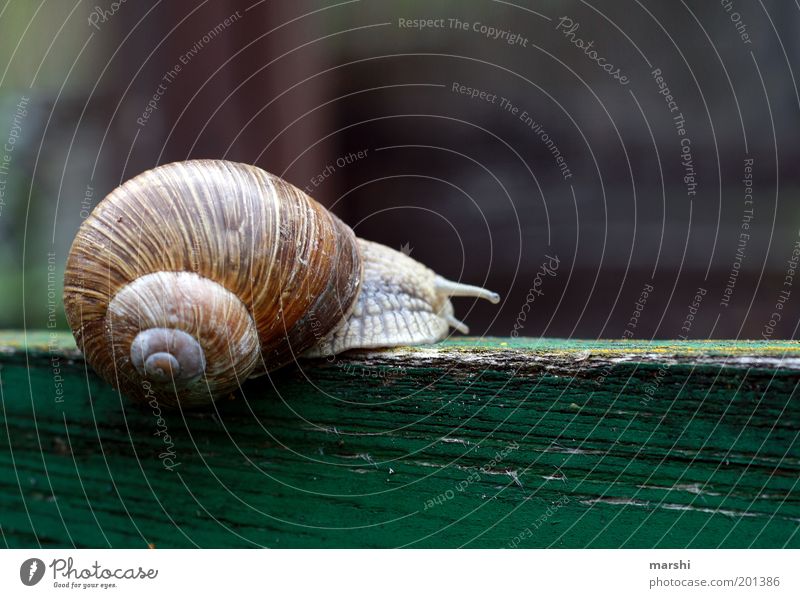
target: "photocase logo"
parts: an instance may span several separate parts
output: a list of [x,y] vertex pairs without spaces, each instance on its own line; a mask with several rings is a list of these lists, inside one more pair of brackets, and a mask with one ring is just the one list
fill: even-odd
[[45,573],[45,565],[43,561],[37,558],[30,558],[23,562],[20,568],[20,578],[23,584],[27,586],[33,586],[40,582]]

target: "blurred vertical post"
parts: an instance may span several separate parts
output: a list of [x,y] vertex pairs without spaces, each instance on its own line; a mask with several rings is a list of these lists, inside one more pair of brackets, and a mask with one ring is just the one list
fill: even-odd
[[[152,118],[148,119],[126,170],[126,177],[153,166],[156,156],[161,155],[158,163],[195,158],[222,158],[254,164],[279,175],[302,188],[332,155],[329,143],[320,140],[331,132],[331,108],[313,110],[330,98],[326,75],[314,76],[329,67],[323,52],[325,44],[313,42],[326,34],[324,15],[309,14],[321,6],[309,0],[294,2],[267,2],[224,0],[197,6],[171,2],[158,5],[146,20],[160,29],[157,34],[135,35],[127,51],[131,55],[130,68],[139,67],[142,57],[154,51],[159,55],[144,66],[148,74],[138,79],[138,104],[131,108],[133,130],[126,126],[129,135],[135,134],[137,116],[162,83],[167,87]],[[142,15],[147,7],[136,7]]]

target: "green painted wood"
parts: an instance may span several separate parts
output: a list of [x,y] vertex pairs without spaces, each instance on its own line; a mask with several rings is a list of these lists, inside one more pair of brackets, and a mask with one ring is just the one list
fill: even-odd
[[7,547],[249,547],[800,547],[800,344],[792,342],[666,342],[511,339],[458,339],[433,346],[340,356],[333,361],[317,360],[247,383],[241,394],[201,412],[165,412],[131,404],[88,370],[68,334],[0,332],[0,538]]

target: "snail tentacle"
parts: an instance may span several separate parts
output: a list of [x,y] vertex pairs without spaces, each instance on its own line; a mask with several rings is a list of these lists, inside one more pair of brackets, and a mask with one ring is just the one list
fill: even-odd
[[469,334],[469,327],[464,323],[453,316],[449,314],[446,319],[450,327],[454,328],[463,334]]
[[500,303],[500,295],[481,287],[451,281],[440,276],[436,275],[434,284],[437,292],[452,297],[472,297],[485,299],[494,304]]

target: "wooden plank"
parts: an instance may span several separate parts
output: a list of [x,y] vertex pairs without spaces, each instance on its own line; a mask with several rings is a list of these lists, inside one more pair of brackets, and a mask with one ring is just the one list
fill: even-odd
[[341,356],[329,363],[321,359],[248,383],[240,395],[202,412],[155,412],[150,406],[133,406],[87,370],[68,334],[42,332],[0,333],[0,529],[6,547],[108,546],[439,547],[800,547],[800,412],[796,386],[800,380],[800,344],[792,342],[666,342],[511,339],[457,339],[433,346]]

